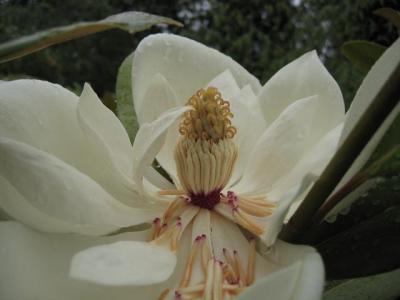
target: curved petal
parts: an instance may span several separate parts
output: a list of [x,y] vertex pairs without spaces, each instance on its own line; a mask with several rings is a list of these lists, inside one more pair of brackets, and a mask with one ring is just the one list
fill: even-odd
[[32,299],[49,300],[77,300],[86,299],[107,300],[112,299],[129,300],[133,297],[139,299],[157,299],[162,290],[171,285],[169,282],[145,287],[114,287],[97,285],[72,279],[68,276],[70,261],[74,254],[86,248],[100,244],[111,243],[121,240],[137,240],[142,241],[147,238],[148,232],[127,233],[108,237],[95,238],[76,235],[60,235],[40,233],[15,222],[0,222],[0,263],[2,267],[0,271],[0,298],[10,300]]
[[233,139],[238,148],[238,156],[231,179],[227,186],[230,186],[238,181],[242,176],[252,150],[260,137],[265,130],[266,125],[258,104],[257,99],[249,85],[245,85],[236,95],[232,97],[230,102],[231,106],[231,110],[233,114],[232,125],[236,127],[237,133]]
[[72,226],[69,224],[46,214],[30,204],[10,183],[1,176],[0,177],[1,196],[0,203],[0,209],[2,209],[10,216],[17,220],[38,230],[43,231],[58,233],[70,232]]
[[[12,191],[17,191],[29,204],[45,214],[69,224],[69,232],[75,232],[93,235],[99,235],[111,232],[121,228],[149,221],[161,212],[154,208],[144,209],[131,208],[118,202],[99,185],[87,176],[53,156],[30,146],[26,144],[3,138],[0,138],[0,174],[15,190],[6,187],[6,191],[11,192],[2,196],[9,200],[16,194]],[[15,206],[22,205],[17,200]]]
[[74,255],[71,262],[70,274],[72,278],[83,280],[104,285],[117,286],[121,286],[134,285],[138,286],[143,285],[149,285],[162,282],[168,279],[174,270],[177,260],[175,254],[165,248],[143,242],[131,241],[119,241],[115,243],[106,245],[101,245],[86,249]]
[[[51,154],[76,168],[96,181],[117,199],[126,203],[132,203],[137,198],[133,186],[127,186],[123,177],[117,172],[111,172],[113,163],[108,156],[100,155],[108,151],[100,144],[95,150],[89,142],[92,137],[87,137],[88,132],[83,132],[77,116],[78,102],[78,97],[74,94],[58,85],[43,81],[35,80],[17,80],[0,84],[0,136],[24,143]],[[92,122],[92,127],[97,131],[102,130],[98,129]],[[97,107],[102,103],[98,103],[93,105]],[[94,104],[85,102],[87,104]]]
[[272,250],[264,256],[267,260],[274,262],[279,267],[275,270],[263,278],[258,280],[254,285],[244,291],[238,298],[238,300],[250,299],[261,300],[267,298],[278,300],[317,300],[321,298],[324,282],[324,272],[323,263],[321,257],[310,247],[289,244],[279,241],[274,246]]
[[259,95],[260,104],[265,117],[267,124],[271,124],[287,106],[300,99],[316,95],[319,95],[320,109],[325,112],[326,118],[325,122],[334,126],[341,122],[344,115],[344,104],[342,95],[338,85],[320,61],[316,52],[312,50],[290,63],[277,72],[263,87]]
[[217,88],[219,92],[220,92],[223,99],[227,101],[230,101],[232,97],[233,97],[240,92],[240,89],[236,82],[236,81],[229,69],[228,69],[223,72],[219,74],[207,84],[207,87],[213,87]]
[[133,147],[133,156],[134,160],[133,165],[133,176],[139,191],[142,195],[146,196],[147,194],[143,186],[143,178],[146,173],[148,168],[150,168],[153,161],[159,151],[164,144],[167,131],[182,115],[186,111],[190,109],[190,107],[187,106],[183,107],[179,107],[168,110],[162,116],[151,123],[146,123],[141,126],[136,136]]
[[279,180],[274,188],[270,193],[271,197],[279,199],[286,191],[299,184],[307,174],[312,174],[316,177],[320,175],[333,156],[338,146],[339,140],[343,127],[343,122],[329,132],[323,137],[312,147],[308,151],[287,175],[283,177]]
[[123,126],[116,116],[103,104],[89,84],[85,83],[82,93],[79,99],[77,110],[78,119],[82,129],[91,143],[93,150],[105,150],[104,156],[108,157],[110,161],[112,161],[119,172],[126,176],[130,176],[132,171],[132,163],[131,150],[132,146],[127,133]]
[[139,124],[142,124],[151,122],[158,118],[162,113],[171,108],[178,106],[177,96],[175,92],[163,75],[157,72],[149,81],[149,86],[145,92],[144,97],[145,101],[138,107],[135,107]]
[[320,98],[316,96],[299,100],[292,104],[287,108],[282,113],[263,134],[251,153],[242,178],[237,186],[233,187],[235,192],[243,194],[254,194],[271,191],[277,181],[291,171],[291,170],[301,158],[311,147],[316,142],[327,132],[332,128],[330,122],[325,122],[327,112],[320,111]]
[[180,105],[185,104],[190,97],[199,89],[203,87],[215,77],[222,72],[229,69],[232,73],[240,87],[249,83],[256,92],[260,89],[260,85],[257,79],[229,57],[215,50],[187,38],[170,34],[158,34],[151,35],[142,40],[135,51],[132,70],[134,103],[135,107],[140,107],[145,100],[145,93],[149,86],[151,80],[155,74],[160,73],[165,77],[175,91]]

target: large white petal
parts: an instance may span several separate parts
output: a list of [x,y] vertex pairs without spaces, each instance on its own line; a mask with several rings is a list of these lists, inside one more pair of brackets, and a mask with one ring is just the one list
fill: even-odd
[[127,233],[109,237],[91,238],[71,234],[61,235],[40,233],[15,222],[0,222],[0,266],[0,298],[10,300],[55,300],[75,300],[90,299],[103,300],[116,299],[120,300],[143,299],[157,299],[162,290],[170,285],[170,283],[161,284],[144,287],[114,287],[97,285],[73,279],[69,277],[70,262],[73,255],[86,248],[101,244],[110,243],[122,240],[137,240],[142,241],[147,238],[148,232]]
[[311,147],[315,143],[327,132],[331,129],[331,123],[325,122],[326,112],[321,111],[319,104],[320,100],[319,96],[314,96],[296,101],[283,111],[282,113],[263,134],[251,153],[242,178],[238,185],[232,188],[238,193],[258,193],[270,191],[278,180],[289,173],[301,158]]
[[227,101],[230,101],[232,97],[233,97],[240,92],[240,89],[234,77],[230,71],[229,69],[225,70],[225,71],[218,75],[207,84],[207,87],[213,87],[217,88],[219,92],[220,92],[223,99]]
[[[28,144],[53,155],[88,175],[95,180],[117,199],[126,203],[133,203],[137,197],[133,187],[122,183],[126,181],[118,172],[111,172],[113,164],[109,157],[101,154],[107,152],[103,144],[94,149],[89,141],[94,139],[89,131],[83,132],[77,116],[78,96],[58,85],[43,81],[35,80],[18,80],[0,84],[0,136]],[[86,105],[97,107],[96,111],[104,109],[98,107],[103,104],[84,101]],[[91,122],[91,127],[98,132],[103,130],[96,126],[100,124]],[[115,147],[107,144],[109,148]]]
[[153,245],[145,242],[131,241],[118,241],[116,243],[101,245],[86,249],[74,255],[71,264],[71,269],[70,273],[73,278],[110,286],[145,285],[149,285],[162,282],[168,279],[174,270],[177,260],[175,254],[165,248]]
[[343,124],[340,124],[329,132],[323,137],[312,147],[309,150],[294,167],[287,175],[281,178],[269,195],[273,198],[278,199],[291,188],[299,184],[307,174],[313,174],[316,178],[320,175],[333,156],[338,146],[340,136],[343,128]]
[[247,85],[240,90],[236,95],[232,97],[230,102],[231,106],[231,110],[233,114],[232,125],[236,127],[237,132],[233,140],[238,148],[238,156],[230,182],[228,183],[228,187],[238,181],[242,176],[252,150],[260,137],[265,130],[266,126],[265,121],[260,111],[257,99],[249,85]]
[[259,300],[265,299],[284,300],[317,300],[321,298],[324,281],[324,270],[322,260],[318,254],[310,247],[289,244],[279,241],[272,248],[269,253],[264,256],[270,262],[275,263],[276,268],[263,278],[256,281],[257,282],[238,296],[238,300],[250,299]]
[[199,89],[203,87],[215,77],[222,72],[229,69],[235,78],[240,88],[249,83],[256,93],[260,89],[260,85],[257,79],[249,73],[241,66],[229,57],[213,49],[207,47],[195,41],[183,37],[170,34],[158,34],[151,35],[142,40],[135,51],[132,70],[134,103],[136,107],[140,107],[145,100],[145,94],[154,75],[158,73],[162,74],[171,85],[176,93],[178,101],[181,105],[185,104],[190,97]]
[[184,112],[190,109],[190,107],[187,106],[183,107],[179,107],[171,109],[165,112],[161,117],[150,123],[146,123],[141,126],[136,136],[133,148],[133,177],[138,187],[139,192],[146,197],[147,193],[143,186],[143,178],[146,173],[148,168],[151,168],[151,165],[154,159],[159,152],[165,141],[167,130],[182,116]]
[[85,134],[92,146],[93,152],[103,150],[103,155],[113,162],[118,171],[122,172],[126,176],[131,176],[132,161],[131,150],[132,146],[127,133],[123,126],[116,116],[104,105],[90,86],[90,85],[86,83],[78,103],[77,113],[79,122]]
[[333,126],[341,122],[344,114],[344,104],[342,95],[338,85],[320,61],[315,51],[311,51],[290,63],[277,72],[264,86],[259,95],[259,99],[267,124],[271,124],[287,106],[299,99],[309,97],[314,95],[318,95],[321,108],[326,113],[325,122],[329,123]]
[[171,108],[178,106],[177,96],[175,92],[163,75],[158,73],[153,76],[149,82],[149,86],[145,92],[144,97],[145,101],[138,107],[135,107],[139,124],[142,124],[151,122],[158,118],[162,113]]
[[[160,213],[156,208],[142,209],[131,208],[118,202],[99,185],[89,177],[64,162],[49,154],[23,143],[0,137],[0,176],[14,188],[6,188],[2,197],[9,198],[4,202],[9,204],[16,191],[27,201],[29,205],[34,207],[43,213],[70,225],[67,231],[96,235],[108,233],[124,227],[145,222],[150,220]],[[22,198],[14,202],[17,207],[22,204]],[[51,231],[52,227],[47,229]]]
[[62,233],[71,231],[71,224],[69,224],[46,214],[29,203],[10,183],[1,176],[0,177],[1,196],[0,201],[0,208],[10,216],[19,221],[31,227],[41,231],[56,232]]

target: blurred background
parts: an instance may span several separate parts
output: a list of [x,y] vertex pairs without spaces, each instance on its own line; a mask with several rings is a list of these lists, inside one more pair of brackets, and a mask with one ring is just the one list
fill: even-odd
[[110,15],[129,10],[143,11],[176,19],[184,24],[184,28],[164,27],[154,27],[150,30],[134,35],[118,30],[114,30],[58,45],[22,58],[0,65],[0,79],[11,79],[25,77],[34,77],[57,83],[79,92],[84,82],[90,82],[109,108],[114,109],[115,103],[112,96],[115,90],[115,80],[118,68],[124,58],[132,52],[143,37],[153,32],[171,32],[186,36],[219,50],[235,59],[264,83],[280,68],[306,51],[316,49],[324,63],[341,87],[348,106],[364,76],[340,53],[340,46],[347,41],[357,39],[373,41],[386,46],[390,45],[398,36],[395,27],[382,18],[374,15],[373,11],[381,7],[390,7],[400,10],[400,2],[395,0],[355,0],[351,1],[321,0],[251,0],[247,1],[239,0],[224,1],[216,0],[175,0],[167,1],[145,0],[70,0],[66,1],[46,0],[0,0],[0,43],[47,28],[69,24],[80,21],[99,20]]

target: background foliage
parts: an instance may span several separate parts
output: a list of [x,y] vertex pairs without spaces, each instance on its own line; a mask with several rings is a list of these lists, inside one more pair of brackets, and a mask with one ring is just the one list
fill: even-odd
[[[230,1],[210,0],[171,0],[167,1],[145,0],[71,0],[67,1],[45,0],[0,0],[0,43],[24,35],[55,26],[67,25],[79,21],[98,20],[115,13],[130,10],[144,11],[173,18],[185,24],[184,28],[162,27],[161,31],[171,31],[191,38],[218,49],[231,56],[264,82],[269,78],[281,67],[308,50],[316,49],[326,65],[341,87],[347,104],[352,98],[362,79],[363,75],[344,58],[339,49],[344,42],[355,39],[369,40],[388,46],[397,36],[396,28],[385,20],[372,14],[375,9],[385,6],[400,9],[400,3],[395,0],[365,0],[343,1],[303,0],[272,1],[258,0],[247,1],[235,0]],[[59,83],[72,89],[78,91],[84,82],[90,82],[109,107],[116,108],[110,92],[115,91],[115,79],[118,67],[126,56],[134,50],[137,44],[150,31],[132,36],[126,32],[114,30],[50,48],[21,59],[0,65],[0,78],[33,77]],[[153,28],[152,32],[159,32],[160,28]]]

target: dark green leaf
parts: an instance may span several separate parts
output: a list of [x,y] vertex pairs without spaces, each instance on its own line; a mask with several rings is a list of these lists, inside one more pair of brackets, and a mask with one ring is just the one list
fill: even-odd
[[381,8],[374,11],[374,14],[382,17],[386,19],[400,30],[400,12],[388,7],[383,7],[385,8]]
[[337,285],[325,292],[323,296],[323,300],[345,300],[349,299],[354,300],[393,300],[398,299],[400,292],[400,269],[390,272],[368,277],[348,280]]
[[[399,146],[400,144],[400,113],[399,113],[385,134],[369,160],[366,165],[365,168],[367,168],[371,165],[378,161],[387,154],[390,150],[395,148]],[[399,168],[399,172],[400,170],[400,166],[398,166]]]
[[367,41],[350,41],[343,44],[341,48],[342,54],[348,59],[361,71],[366,74],[381,55],[385,51],[385,47],[376,43],[371,42]]
[[335,215],[341,210],[346,209],[353,201],[357,199],[357,195],[361,189],[362,193],[366,191],[368,187],[367,181],[372,178],[379,177],[389,177],[400,173],[400,114],[396,108],[386,122],[386,126],[383,129],[384,134],[376,148],[361,171],[353,176],[353,177],[325,202],[323,206],[319,210],[315,218],[315,223],[319,223],[327,216],[331,217]]
[[132,87],[132,81],[131,77],[133,54],[127,56],[119,68],[117,77],[116,86],[117,110],[117,115],[127,131],[132,143],[136,135],[138,128],[138,124],[133,104]]
[[95,33],[117,28],[133,33],[147,29],[156,24],[167,24],[181,26],[179,22],[163,17],[140,12],[126,12],[111,16],[99,21],[87,22],[82,22],[66,26],[58,27],[39,32],[10,41],[0,45],[0,63],[15,59],[48,47],[52,45],[75,39]]
[[366,182],[368,189],[359,191],[356,199],[351,206],[319,224],[314,226],[304,233],[303,240],[308,243],[314,245],[319,244],[328,239],[345,231],[382,213],[389,208],[400,204],[400,176],[397,174],[387,178],[383,177],[373,178]]
[[387,209],[382,213],[364,222],[362,222],[316,246],[323,259],[328,277],[333,278],[346,278],[366,276],[396,269],[400,267],[400,236],[400,204]]

